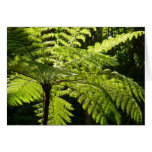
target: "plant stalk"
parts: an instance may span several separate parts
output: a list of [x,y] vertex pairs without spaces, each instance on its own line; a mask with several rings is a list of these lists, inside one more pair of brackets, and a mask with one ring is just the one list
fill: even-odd
[[50,85],[46,85],[46,84],[42,86],[43,88],[44,94],[43,109],[43,116],[42,121],[43,125],[47,125],[49,112],[50,97],[50,93],[51,89]]

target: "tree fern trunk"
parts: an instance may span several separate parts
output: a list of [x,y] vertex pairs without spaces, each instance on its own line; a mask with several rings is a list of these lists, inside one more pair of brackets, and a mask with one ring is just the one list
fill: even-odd
[[111,37],[114,37],[114,32],[112,31],[114,31],[112,26],[111,28]]
[[92,124],[91,119],[87,111],[85,110],[82,112],[84,113],[85,123],[87,125],[91,125]]
[[49,111],[50,97],[50,93],[51,87],[48,85],[43,85],[42,88],[43,86],[44,94],[43,109],[43,118],[42,120],[43,122],[42,121],[43,125],[47,125]]
[[97,27],[98,34],[97,35],[97,40],[100,42],[102,42],[102,27]]
[[120,34],[119,27],[117,28],[118,32],[117,34]]

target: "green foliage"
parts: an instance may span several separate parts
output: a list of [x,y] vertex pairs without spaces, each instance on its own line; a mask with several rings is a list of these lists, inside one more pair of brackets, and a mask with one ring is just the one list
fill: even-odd
[[[71,104],[67,102],[67,101],[60,97],[61,96],[65,95],[69,93],[69,90],[63,90],[62,91],[63,87],[62,85],[57,86],[55,84],[52,89],[50,102],[49,108],[48,125],[65,125],[67,123],[71,123],[71,119],[70,117],[74,115],[70,112],[73,110],[74,110]],[[38,104],[33,107],[37,108],[37,110],[35,110],[35,112],[37,115],[37,116],[41,118],[39,121],[41,123],[42,123],[43,111],[43,104],[41,103]]]
[[119,109],[138,124],[142,124],[143,115],[141,110],[139,104],[144,102],[144,91],[138,84],[131,79],[114,71],[113,73],[110,69],[119,65],[116,58],[108,55],[104,55],[103,53],[108,51],[118,45],[132,39],[133,37],[137,37],[145,33],[141,31],[119,35],[115,38],[111,38],[100,43],[96,43],[95,46],[91,46],[86,49],[79,48],[86,40],[87,36],[91,36],[90,28],[71,28],[65,27],[39,28],[33,27],[31,28],[8,28],[8,105],[20,105],[24,102],[30,102],[39,101],[40,103],[35,106],[35,112],[40,119],[39,122],[43,124],[46,102],[46,94],[49,90],[49,96],[48,117],[47,124],[54,125],[63,125],[71,123],[72,112],[74,109],[71,103],[67,102],[63,97],[65,94],[75,98],[96,122],[102,124],[108,124],[109,120],[116,124],[122,124],[122,116]]
[[41,98],[42,92],[43,92],[42,89],[41,85],[34,80],[30,78],[23,75],[18,74],[14,75],[16,76],[12,75],[8,78],[8,92],[7,90],[8,98],[8,104],[11,105],[22,105],[22,102],[29,103],[36,100]]
[[137,38],[145,33],[144,31],[136,31],[138,32],[134,32],[125,34],[118,35],[114,38],[110,38],[105,40],[100,44],[98,41],[95,45],[96,46],[91,47],[93,46],[88,47],[89,50],[94,50],[95,52],[99,52],[106,53],[113,48],[121,44],[122,43],[126,43],[126,41],[130,41],[134,38],[138,39]]

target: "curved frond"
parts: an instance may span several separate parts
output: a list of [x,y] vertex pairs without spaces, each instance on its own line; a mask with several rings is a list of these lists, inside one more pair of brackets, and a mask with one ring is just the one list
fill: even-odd
[[37,83],[38,82],[30,78],[23,75],[16,74],[16,76],[10,76],[10,78],[8,78],[8,87],[7,91],[8,97],[8,105],[22,105],[22,102],[30,103],[30,102],[41,99],[42,94],[42,90],[41,85]]
[[[133,80],[122,75],[114,71],[112,72],[110,68],[114,69],[114,67],[119,65],[116,58],[103,54],[117,46],[140,36],[145,33],[142,31],[135,32],[119,35],[114,38],[110,38],[102,42],[101,44],[98,42],[93,46],[88,47],[88,49],[80,49],[80,48],[91,34],[92,31],[96,31],[96,28],[74,27],[39,27],[41,28],[33,27],[27,28],[24,27],[20,28],[8,28],[8,70],[9,74],[8,79],[8,105],[18,105],[23,103],[21,102],[28,102],[37,101],[42,102],[34,106],[37,108],[36,112],[38,116],[42,118],[44,115],[46,91],[50,95],[48,100],[49,106],[48,124],[53,125],[64,125],[71,122],[72,112],[73,108],[71,104],[64,99],[64,95],[69,95],[77,99],[82,106],[97,123],[104,124],[108,124],[109,121],[115,124],[122,124],[122,113],[126,114],[128,117],[137,122],[137,124],[141,124],[143,120],[143,115],[140,106],[144,101],[144,90]],[[48,86],[45,89],[44,85]]]
[[[49,112],[48,119],[48,123],[46,124],[51,125],[66,125],[67,123],[71,123],[71,117],[74,115],[70,112],[73,110],[74,110],[72,106],[72,105],[62,98],[61,98],[57,96],[53,97],[50,101]],[[41,103],[34,106],[38,109],[36,110],[35,111],[36,115],[41,118],[39,121],[41,123],[42,123],[43,111],[43,104]]]
[[104,124],[108,124],[108,120],[110,120],[114,122],[114,123],[121,124],[121,116],[117,110],[117,109],[114,104],[111,98],[108,93],[109,92],[106,92],[104,88],[99,88],[94,85],[89,84],[85,84],[81,83],[83,84],[75,84],[71,86],[73,90],[73,92],[69,95],[72,97],[73,97],[77,98],[79,103],[83,105],[81,106],[86,110],[88,111],[89,115],[92,115],[92,118],[96,120],[97,123]]
[[105,40],[100,44],[98,41],[93,47],[91,46],[88,47],[88,50],[93,50],[95,52],[99,52],[106,53],[113,48],[123,43],[126,43],[126,41],[130,41],[134,38],[136,38],[136,39],[141,36],[145,34],[145,32],[143,31],[136,31],[138,32],[134,32],[125,34],[118,35],[114,38],[110,38]]
[[53,98],[49,108],[49,116],[48,120],[49,118],[48,123],[50,125],[66,125],[67,123],[71,123],[71,118],[69,118],[73,116],[73,113],[72,115],[71,110],[75,110],[71,107],[73,106],[65,100],[61,98],[56,96],[56,97]]

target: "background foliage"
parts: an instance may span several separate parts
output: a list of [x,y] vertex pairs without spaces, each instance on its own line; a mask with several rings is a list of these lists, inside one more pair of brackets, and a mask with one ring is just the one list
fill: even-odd
[[[51,100],[49,107],[49,118],[48,124],[116,124],[144,124],[144,95],[143,91],[144,87],[144,28],[140,28],[130,27],[126,28],[112,27],[104,27],[90,28],[80,27],[76,28],[68,27],[53,27],[51,28],[8,28],[8,124],[37,124],[42,123],[42,119],[38,123],[39,117],[43,117],[43,90],[45,90],[41,84],[50,84],[50,80],[53,85],[52,89]],[[68,82],[61,82],[64,80],[68,79]],[[83,102],[84,99],[88,99],[88,101]],[[31,83],[26,84],[28,80]],[[16,105],[21,105],[17,107],[13,107]],[[135,106],[131,106],[133,102]],[[120,73],[113,72],[111,71],[116,71]],[[127,76],[128,78],[124,77],[123,75]]]

